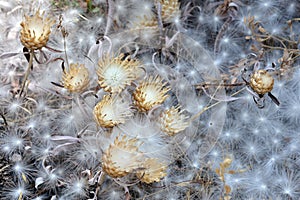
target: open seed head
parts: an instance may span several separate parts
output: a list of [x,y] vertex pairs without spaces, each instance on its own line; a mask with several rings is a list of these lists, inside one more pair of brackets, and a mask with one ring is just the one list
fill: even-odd
[[124,57],[123,53],[118,56],[113,58],[108,55],[104,56],[98,63],[97,76],[98,74],[98,82],[101,87],[107,92],[114,93],[118,93],[122,91],[125,87],[129,85],[135,80],[138,78],[141,72],[140,65],[141,65],[139,61],[137,60],[131,59],[128,57],[124,58]]
[[171,23],[173,22],[180,17],[180,2],[179,4],[178,0],[157,0],[161,5],[161,13],[162,19],[164,22]]
[[115,127],[113,126],[126,122],[124,121],[132,116],[132,110],[131,110],[129,102],[113,95],[105,95],[101,101],[94,107],[94,116],[96,121],[100,126],[108,128]]
[[133,93],[133,97],[135,101],[135,105],[137,106],[139,110],[143,112],[148,111],[154,107],[155,106],[161,104],[165,101],[168,96],[168,94],[167,94],[170,89],[170,87],[166,86],[166,82],[163,82],[161,78],[158,76],[155,77],[151,76],[149,78],[141,82],[140,84]]
[[87,89],[89,85],[89,72],[87,68],[82,64],[70,64],[69,70],[68,70],[63,73],[62,80],[64,88],[66,88],[69,92],[74,93],[80,93]]
[[117,136],[112,145],[111,143],[109,147],[104,153],[102,159],[102,167],[105,173],[114,178],[120,178],[125,176],[129,173],[134,172],[132,171],[136,170],[142,166],[144,161],[143,155],[139,150],[138,142],[137,139],[129,139],[125,136],[121,137]]
[[160,120],[159,118],[161,129],[162,131],[170,136],[172,136],[183,130],[189,126],[188,117],[189,116],[184,115],[180,110],[180,106],[174,107],[173,105],[171,108],[164,111],[161,115]]
[[149,184],[154,182],[158,182],[167,175],[166,171],[167,167],[168,166],[164,164],[159,162],[158,159],[154,158],[149,158],[145,160],[144,165],[145,170],[142,170],[137,173],[137,177],[143,182]]
[[21,22],[22,30],[21,28],[20,35],[20,39],[22,44],[27,48],[33,50],[42,49],[40,48],[45,47],[49,39],[49,36],[51,32],[50,28],[55,22],[55,20],[51,20],[50,18],[45,18],[43,17],[44,13],[43,12],[41,16],[39,9],[33,16],[29,16],[25,15],[25,20]]

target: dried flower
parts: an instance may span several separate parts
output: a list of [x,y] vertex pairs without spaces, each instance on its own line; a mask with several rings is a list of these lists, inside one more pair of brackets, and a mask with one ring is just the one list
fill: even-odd
[[133,24],[133,29],[139,29],[150,28],[157,29],[158,27],[158,23],[156,18],[151,16],[151,18],[148,18],[150,17],[144,15],[143,17],[137,17],[136,21]]
[[62,80],[64,88],[65,88],[70,92],[75,93],[79,93],[84,91],[89,85],[89,73],[87,68],[82,64],[78,66],[78,64],[70,64],[70,66],[69,70],[64,72],[63,75]]
[[180,17],[180,2],[179,4],[178,0],[158,0],[158,1],[161,5],[162,6],[161,9],[162,20],[165,22],[169,23],[173,22]]
[[165,164],[161,163],[155,158],[149,158],[144,162],[144,166],[145,170],[143,170],[137,173],[137,177],[143,182],[149,184],[154,182],[158,182],[164,177],[167,175],[166,172],[167,167]]
[[112,145],[111,143],[109,147],[104,153],[102,159],[102,167],[104,171],[105,172],[110,176],[114,178],[118,178],[126,176],[126,175],[134,170],[135,170],[142,166],[143,160],[143,154],[139,151],[137,143],[137,139],[129,139],[125,136],[121,137],[117,136]]
[[162,131],[170,136],[172,136],[183,130],[189,126],[188,117],[189,116],[184,115],[182,110],[181,112],[180,110],[180,106],[174,107],[174,106],[169,109],[168,109],[161,114],[160,122]]
[[269,92],[273,89],[274,81],[273,77],[265,70],[257,70],[251,75],[250,82],[250,86],[256,93],[260,95],[264,95],[264,94]]
[[105,95],[101,101],[95,106],[94,111],[94,115],[95,119],[99,125],[104,127],[109,128],[121,123],[124,123],[126,119],[133,115],[132,114],[130,107],[129,102],[125,101],[118,97],[110,95]]
[[144,112],[149,110],[155,106],[160,104],[164,102],[168,96],[167,93],[170,89],[169,87],[166,87],[166,82],[163,83],[161,78],[158,76],[155,77],[151,76],[148,79],[140,83],[140,84],[133,93],[133,97],[136,105],[140,111]]
[[118,93],[122,91],[126,86],[131,84],[132,82],[138,78],[141,71],[139,70],[140,68],[140,63],[138,60],[130,59],[129,56],[124,59],[124,55],[120,54],[119,56],[112,58],[108,55],[104,56],[98,63],[98,68],[97,72],[98,76],[98,82],[102,88],[106,91],[112,93]]
[[34,16],[29,16],[25,15],[25,20],[21,22],[22,29],[20,33],[20,39],[22,44],[27,48],[33,50],[40,49],[45,46],[48,41],[50,33],[51,33],[50,29],[51,27],[55,22],[56,21],[49,19],[51,18],[43,18],[44,12],[40,16],[39,9]]

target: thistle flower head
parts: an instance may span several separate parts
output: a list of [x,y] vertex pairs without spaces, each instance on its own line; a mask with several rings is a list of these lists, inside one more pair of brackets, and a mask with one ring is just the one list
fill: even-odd
[[180,17],[180,2],[179,4],[178,0],[157,0],[161,5],[161,10],[162,20],[165,22],[169,23],[173,22]]
[[148,79],[140,83],[140,84],[133,93],[133,97],[136,105],[140,111],[144,112],[149,110],[155,106],[161,104],[165,101],[168,96],[167,93],[170,89],[171,88],[166,86],[166,82],[162,82],[162,79],[158,76],[155,77],[151,76]]
[[129,103],[119,97],[117,97],[113,95],[105,95],[101,101],[95,106],[94,111],[94,115],[95,119],[99,125],[104,127],[109,128],[121,123],[124,123],[126,119],[130,117],[132,114]]
[[63,85],[69,92],[75,93],[79,93],[84,91],[89,85],[89,73],[87,68],[82,64],[81,65],[75,64],[70,64],[70,66],[69,70],[64,72],[62,79]]
[[137,173],[137,177],[140,178],[141,181],[148,184],[155,182],[159,182],[161,179],[167,175],[166,172],[167,167],[165,164],[161,163],[155,158],[149,158],[145,160],[144,165],[145,170],[143,170]]
[[98,71],[97,69],[98,81],[99,85],[106,91],[112,93],[118,93],[122,91],[127,85],[129,85],[135,80],[139,77],[140,72],[139,67],[140,69],[140,63],[138,60],[134,60],[127,57],[124,60],[124,56],[125,55],[121,54],[119,56],[112,58],[108,55],[104,56],[98,63]]
[[138,16],[136,19],[136,20],[133,24],[133,29],[139,29],[150,28],[157,29],[158,27],[158,23],[154,16],[149,17],[144,15],[143,17]]
[[40,16],[40,11],[38,10],[35,15],[31,16],[29,16],[25,15],[25,20],[21,22],[22,29],[20,33],[20,38],[21,42],[26,48],[34,50],[39,49],[40,49],[46,45],[48,41],[50,33],[51,33],[50,29],[51,27],[55,22],[56,21],[49,19],[51,18],[43,18],[44,12]]
[[142,166],[143,160],[143,155],[139,150],[138,143],[137,139],[130,139],[125,136],[121,137],[117,136],[114,141],[114,143],[110,145],[106,151],[104,153],[102,159],[102,167],[104,171],[105,172],[110,176],[114,178],[118,178],[126,176],[126,175],[134,170],[135,170]]
[[251,75],[250,82],[250,86],[257,94],[264,95],[264,94],[269,92],[273,89],[274,81],[273,77],[265,70],[257,70]]
[[180,111],[180,106],[174,107],[173,105],[171,108],[164,111],[161,115],[160,122],[162,131],[170,136],[172,136],[183,130],[189,126],[188,117],[189,116],[184,115],[182,111]]

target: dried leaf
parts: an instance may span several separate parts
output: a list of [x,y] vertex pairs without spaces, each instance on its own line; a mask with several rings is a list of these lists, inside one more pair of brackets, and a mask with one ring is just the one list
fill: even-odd
[[262,33],[266,33],[266,31],[263,27],[259,26],[258,29],[258,31]]

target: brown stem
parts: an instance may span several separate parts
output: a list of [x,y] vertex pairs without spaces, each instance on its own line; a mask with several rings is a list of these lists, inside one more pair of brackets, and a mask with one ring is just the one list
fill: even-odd
[[28,66],[26,71],[25,74],[22,84],[21,89],[19,95],[20,98],[22,94],[26,84],[26,82],[30,73],[31,68],[32,66],[34,54],[34,50],[32,48],[30,51],[30,57]]

